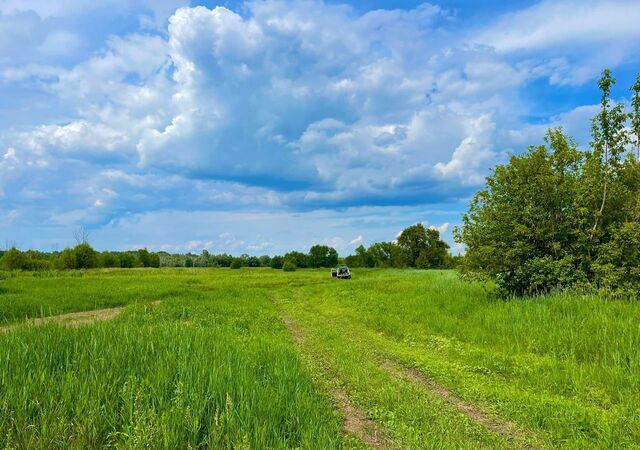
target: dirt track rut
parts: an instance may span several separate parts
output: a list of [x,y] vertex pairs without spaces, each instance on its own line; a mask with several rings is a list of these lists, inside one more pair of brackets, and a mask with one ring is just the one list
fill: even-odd
[[57,323],[71,327],[77,327],[93,323],[97,321],[103,321],[113,318],[122,312],[125,306],[113,308],[87,311],[77,312],[54,316],[45,317],[41,318],[29,319],[27,321],[0,327],[0,333],[8,333],[26,325],[29,326],[39,326],[48,323]]

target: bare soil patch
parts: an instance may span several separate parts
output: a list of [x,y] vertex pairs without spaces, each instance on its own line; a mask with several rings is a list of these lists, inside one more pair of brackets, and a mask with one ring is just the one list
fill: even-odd
[[[58,323],[65,326],[76,328],[84,325],[88,325],[98,321],[104,321],[114,318],[124,310],[126,306],[119,307],[86,311],[70,313],[61,315],[30,319],[25,322],[0,327],[0,333],[7,333],[25,325],[37,327],[47,323]],[[151,304],[153,305],[160,303],[156,301]]]

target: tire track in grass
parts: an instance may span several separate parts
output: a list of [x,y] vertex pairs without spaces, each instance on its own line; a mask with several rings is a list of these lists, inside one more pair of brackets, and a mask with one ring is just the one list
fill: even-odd
[[482,411],[476,406],[465,401],[450,390],[431,379],[414,367],[408,367],[385,358],[381,364],[385,369],[396,378],[403,378],[422,386],[430,392],[434,394],[463,414],[472,421],[484,427],[488,430],[502,436],[514,445],[514,448],[532,449],[538,448],[527,442],[526,438],[513,422],[489,415]]
[[[353,435],[357,437],[368,446],[375,449],[389,449],[394,448],[385,436],[385,434],[378,425],[361,410],[354,405],[349,399],[344,391],[332,387],[329,391],[334,403],[338,408],[345,419],[344,426],[344,430],[346,434]],[[302,331],[290,317],[282,315],[282,321],[293,337],[294,341],[301,346],[304,342],[305,338]]]
[[[100,321],[105,321],[114,318],[124,310],[126,306],[119,307],[70,313],[60,315],[31,319],[27,321],[0,327],[0,333],[8,333],[26,326],[37,327],[49,323],[54,323],[73,328],[77,328],[84,325],[88,325]],[[155,301],[150,304],[157,305],[161,301]]]

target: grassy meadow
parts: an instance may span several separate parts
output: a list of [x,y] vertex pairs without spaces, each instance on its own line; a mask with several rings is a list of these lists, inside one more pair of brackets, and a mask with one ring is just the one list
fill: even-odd
[[[0,327],[21,325],[0,333],[0,448],[368,448],[640,448],[640,302],[606,301],[593,296],[563,295],[505,301],[492,298],[480,284],[463,281],[452,271],[355,270],[353,281],[331,280],[327,270],[302,270],[290,273],[269,269],[162,269],[158,270],[98,270],[63,273],[15,274],[0,281]],[[126,305],[124,311],[114,318],[76,328],[50,323],[34,327],[29,318]],[[351,424],[358,416],[381,435],[372,442]]]

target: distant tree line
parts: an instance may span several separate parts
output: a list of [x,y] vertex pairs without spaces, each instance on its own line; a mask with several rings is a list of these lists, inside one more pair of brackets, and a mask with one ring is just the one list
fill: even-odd
[[31,250],[21,251],[14,247],[0,253],[0,267],[6,270],[23,270],[27,271],[50,270],[67,270],[101,268],[125,268],[148,267],[160,267],[160,261],[159,254],[150,252],[145,249],[123,252],[99,252],[95,250],[87,243],[82,243],[72,248],[68,248],[60,252],[43,252]]
[[352,267],[404,268],[435,269],[454,268],[458,263],[460,256],[451,256],[449,252],[449,245],[440,239],[440,234],[438,230],[424,227],[420,222],[407,228],[402,231],[395,242],[383,242],[375,243],[366,248],[362,245],[356,248],[356,254],[345,257],[345,263]]
[[307,253],[292,251],[282,255],[271,256],[267,255],[255,256],[244,254],[235,257],[228,254],[212,254],[206,249],[199,254],[171,254],[167,252],[151,252],[146,249],[122,252],[99,252],[93,249],[87,241],[86,231],[77,239],[81,242],[76,246],[59,252],[22,251],[14,247],[6,251],[0,251],[0,268],[8,270],[66,270],[100,268],[210,267],[228,267],[234,269],[245,267],[267,267],[291,271],[301,268],[324,268],[335,267],[340,261],[354,267],[393,267],[397,268],[412,267],[423,269],[454,267],[457,258],[451,257],[448,252],[448,245],[440,239],[438,230],[427,229],[420,223],[407,228],[401,233],[396,242],[386,242],[373,244],[367,249],[363,246],[357,247],[356,254],[340,259],[336,249],[326,245],[313,245]]
[[475,276],[494,280],[504,292],[519,295],[542,293],[557,289],[581,287],[594,287],[625,296],[638,296],[640,292],[640,74],[631,89],[630,112],[626,105],[612,100],[610,91],[616,81],[606,69],[597,83],[601,91],[600,111],[593,117],[590,149],[581,151],[573,139],[557,128],[548,131],[544,145],[529,148],[524,154],[512,157],[507,164],[497,166],[486,181],[486,187],[475,195],[463,220],[463,226],[455,231],[456,239],[467,247],[462,270]]

